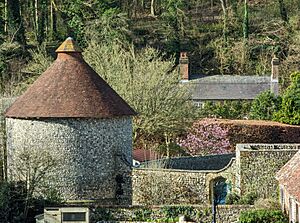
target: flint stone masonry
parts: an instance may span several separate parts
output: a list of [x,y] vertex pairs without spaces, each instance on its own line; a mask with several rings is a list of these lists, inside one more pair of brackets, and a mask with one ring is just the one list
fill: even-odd
[[229,164],[224,168],[220,170],[198,171],[192,171],[168,169],[147,169],[137,168],[133,170],[132,182],[133,190],[133,205],[163,205],[178,204],[182,205],[187,204],[209,204],[211,199],[210,198],[211,194],[212,182],[216,177],[224,177],[231,184],[235,184],[235,159],[233,158]]
[[[5,124],[5,120],[4,113],[9,106],[15,101],[15,98],[1,98],[0,101],[0,156],[1,154],[0,161],[0,166],[5,165],[3,158],[5,154],[6,146],[6,141]],[[3,169],[4,168],[1,168],[0,175],[0,180],[2,180],[4,176]]]
[[18,175],[14,173],[18,151],[24,150],[33,152],[46,149],[50,153],[52,157],[57,158],[62,161],[49,175],[51,179],[55,179],[52,184],[61,194],[67,200],[97,200],[102,202],[102,204],[131,204],[131,164],[132,156],[131,152],[132,144],[131,138],[132,130],[132,122],[130,116],[125,118],[105,119],[78,119],[74,118],[64,119],[53,118],[36,120],[32,119],[31,120],[6,118],[7,139],[8,161],[8,176],[10,180],[16,180]]
[[237,166],[237,186],[240,191],[241,195],[246,194],[250,192],[256,192],[259,198],[278,197],[278,183],[275,177],[276,173],[280,170],[282,166],[288,162],[300,148],[300,144],[238,144],[236,152]]
[[[136,206],[116,208],[99,207],[91,210],[91,214],[92,222],[99,222],[97,221],[106,222],[143,222],[136,218],[142,217],[147,218],[147,222],[161,222],[163,218],[164,220],[166,217],[163,210],[170,209],[174,209],[178,208],[184,210],[184,206],[167,206],[156,206],[146,207]],[[217,207],[217,222],[228,223],[238,223],[239,216],[242,211],[246,211],[253,210],[255,206],[247,205],[222,205]],[[212,220],[211,205],[190,205],[186,208],[193,211],[188,212],[194,212],[194,216],[187,216],[188,218],[192,218],[193,222],[211,222]],[[110,216],[110,219],[104,219]]]
[[[236,158],[232,158],[228,164],[228,160],[232,154],[222,155],[172,159],[170,161],[162,160],[146,163],[147,168],[137,168],[133,170],[133,204],[139,205],[146,204],[150,205],[175,204],[206,204],[210,203],[212,194],[212,183],[215,178],[220,177],[224,177],[231,186],[232,190],[242,196],[254,191],[260,198],[273,198],[278,196],[278,183],[274,176],[279,170],[300,148],[300,144],[238,144],[236,151]],[[165,169],[150,169],[154,167],[167,168]],[[199,168],[196,170],[186,170],[189,168]],[[219,171],[213,168],[220,167]],[[228,166],[224,166],[226,162]],[[181,170],[174,168],[182,168]]]

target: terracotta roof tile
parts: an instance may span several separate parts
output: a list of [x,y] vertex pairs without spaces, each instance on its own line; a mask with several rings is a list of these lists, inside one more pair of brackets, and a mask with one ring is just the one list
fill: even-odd
[[159,158],[159,154],[156,153],[156,152],[148,150],[142,149],[137,149],[133,150],[133,159],[139,161],[139,162],[143,162],[153,160],[155,160]]
[[77,117],[82,118],[107,118],[121,116],[127,116],[136,115],[136,112],[108,85],[83,59],[79,49],[76,45],[73,40],[68,38],[57,50],[58,56],[55,62],[29,87],[25,93],[18,98],[6,112],[6,117],[21,118],[39,118],[60,117],[73,118]]
[[286,163],[280,170],[276,175],[276,179],[278,180],[281,185],[285,186],[285,187],[289,194],[295,198],[296,200],[300,201],[300,151],[298,151],[293,157],[293,158]]

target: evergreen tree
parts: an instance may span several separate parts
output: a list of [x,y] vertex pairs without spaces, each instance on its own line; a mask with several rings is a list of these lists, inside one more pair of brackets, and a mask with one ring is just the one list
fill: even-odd
[[296,72],[291,75],[291,83],[289,87],[288,87],[283,95],[282,100],[281,108],[275,115],[275,120],[285,123],[289,124],[298,125],[300,124],[300,72]]
[[25,35],[25,30],[23,24],[22,18],[20,12],[20,1],[18,0],[7,0],[7,28],[8,36],[10,41],[16,41],[20,43],[21,45],[25,45],[26,44]]

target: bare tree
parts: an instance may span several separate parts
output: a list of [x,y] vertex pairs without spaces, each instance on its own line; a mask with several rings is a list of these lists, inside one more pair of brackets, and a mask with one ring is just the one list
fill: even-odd
[[14,150],[14,152],[8,154],[9,166],[9,180],[20,182],[25,182],[27,191],[25,205],[24,216],[27,216],[29,206],[34,194],[40,194],[48,188],[50,187],[49,183],[51,180],[52,175],[51,172],[60,164],[61,158],[53,156],[48,150],[44,149],[23,148],[19,150]]

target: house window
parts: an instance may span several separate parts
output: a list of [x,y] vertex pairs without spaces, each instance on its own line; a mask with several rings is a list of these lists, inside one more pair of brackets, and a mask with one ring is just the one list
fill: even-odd
[[77,222],[77,221],[79,222],[86,221],[86,213],[84,212],[65,212],[62,214],[63,222]]

